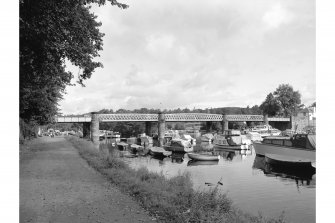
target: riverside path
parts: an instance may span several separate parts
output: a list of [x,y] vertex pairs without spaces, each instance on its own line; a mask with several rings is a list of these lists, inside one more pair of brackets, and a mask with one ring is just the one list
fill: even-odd
[[57,222],[68,223],[119,222],[123,223],[128,222],[153,222],[151,218],[144,209],[139,206],[131,197],[121,193],[121,192],[107,181],[104,177],[89,166],[79,155],[76,149],[67,140],[62,137],[48,138],[50,137],[43,137],[34,140],[28,143],[27,148],[20,150],[20,222]]

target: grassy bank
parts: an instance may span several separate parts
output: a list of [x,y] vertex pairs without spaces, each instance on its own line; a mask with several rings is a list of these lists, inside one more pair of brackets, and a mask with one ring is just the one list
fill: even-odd
[[117,157],[109,156],[95,148],[91,142],[73,137],[66,138],[78,149],[79,153],[88,163],[91,166],[104,175],[114,184],[124,192],[134,197],[153,216],[157,217],[164,222],[263,222],[285,222],[282,218],[274,219],[267,219],[260,216],[253,216],[243,212],[234,207],[231,200],[224,195],[219,193],[217,188],[207,191],[200,192],[193,190],[191,180],[188,174],[180,175],[167,180],[163,175],[149,172],[145,167],[138,170],[131,169],[130,167]]

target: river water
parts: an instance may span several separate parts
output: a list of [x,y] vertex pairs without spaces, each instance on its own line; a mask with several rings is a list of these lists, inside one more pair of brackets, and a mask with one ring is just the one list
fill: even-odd
[[[290,222],[303,223],[315,222],[316,182],[316,178],[315,171],[309,172],[277,167],[275,168],[266,163],[263,157],[256,155],[253,148],[247,152],[233,151],[213,148],[213,145],[206,143],[199,143],[194,148],[195,151],[210,150],[214,149],[214,153],[221,156],[219,162],[193,162],[188,158],[187,154],[174,154],[170,157],[162,159],[156,159],[149,155],[132,158],[121,158],[132,168],[137,169],[144,166],[150,171],[163,174],[168,178],[172,177],[185,172],[189,173],[193,182],[194,189],[199,190],[206,190],[217,185],[221,193],[227,193],[229,198],[233,201],[234,205],[244,211],[256,215],[260,212],[265,216],[270,217],[279,217],[284,210],[285,219]],[[108,140],[101,142],[101,145],[109,145],[113,141]]]

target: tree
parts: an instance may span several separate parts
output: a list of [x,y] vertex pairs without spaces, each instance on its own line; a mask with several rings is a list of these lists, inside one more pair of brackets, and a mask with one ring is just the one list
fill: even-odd
[[[97,4],[100,6],[106,4],[106,0],[36,0],[32,1],[28,0],[20,0],[19,4],[20,10],[20,53],[19,51],[20,65],[20,117],[26,121],[30,121],[34,120],[41,124],[50,122],[53,116],[58,113],[58,101],[61,100],[67,85],[71,85],[71,81],[75,75],[65,70],[65,61],[68,60],[82,71],[78,73],[78,83],[84,86],[83,81],[90,78],[95,69],[102,66],[102,64],[93,60],[94,58],[99,56],[98,51],[102,50],[102,38],[104,34],[99,32],[100,23],[96,21],[96,16],[90,12],[91,4]],[[119,3],[115,0],[107,0],[113,5],[123,9],[127,8],[127,5]]]
[[297,109],[301,107],[301,93],[300,95],[299,91],[294,91],[292,86],[291,86],[288,84],[281,84],[276,90],[273,95],[277,98],[275,99],[280,102],[280,105],[283,111],[283,114],[286,116],[292,115],[296,113]]
[[281,112],[281,108],[280,103],[273,95],[271,92],[270,94],[268,94],[265,100],[260,106],[260,108],[263,112],[263,114],[268,114],[270,116],[275,116]]
[[293,87],[288,84],[282,84],[272,93],[268,94],[265,100],[261,105],[260,108],[263,112],[264,114],[268,114],[270,116],[281,115],[288,116],[292,115],[296,113],[297,109],[304,105],[301,104],[301,96],[299,92],[293,90]]

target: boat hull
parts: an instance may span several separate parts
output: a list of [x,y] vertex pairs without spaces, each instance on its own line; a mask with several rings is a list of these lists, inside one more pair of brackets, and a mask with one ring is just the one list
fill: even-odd
[[193,160],[200,161],[218,161],[220,157],[221,156],[214,155],[197,154],[195,153],[188,153],[189,158]]
[[185,152],[183,153],[193,152],[193,147],[185,147],[169,146],[164,146],[164,147],[167,151],[178,152]]
[[285,156],[293,158],[298,158],[311,161],[311,162],[315,162],[316,158],[315,154],[315,150],[309,150],[292,147],[287,147],[278,145],[259,143],[254,143],[254,147],[256,154],[260,155],[265,156],[268,154],[272,154],[276,155]]
[[244,150],[249,149],[249,146],[247,145],[238,145],[234,146],[226,145],[222,145],[214,143],[214,146],[217,148],[223,149],[236,150]]
[[265,157],[265,161],[270,164],[276,166],[281,166],[289,168],[291,167],[294,168],[312,168],[311,161],[307,160],[303,160],[296,158],[297,159],[292,159],[292,157],[282,156],[278,156],[271,154],[266,154]]
[[162,148],[156,147],[157,148],[154,147],[150,148],[149,153],[149,154],[155,157],[164,157],[169,156],[173,153],[171,151],[167,151]]

